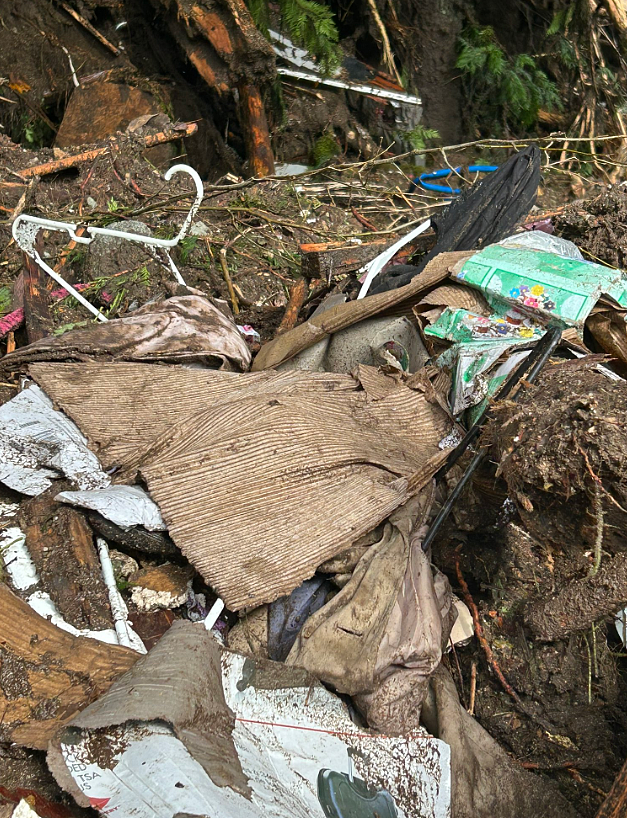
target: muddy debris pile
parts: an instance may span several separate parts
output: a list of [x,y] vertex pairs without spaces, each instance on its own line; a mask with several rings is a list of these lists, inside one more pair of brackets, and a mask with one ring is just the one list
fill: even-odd
[[[154,3],[176,46],[163,59],[189,60],[217,96],[238,87],[240,136],[252,180],[220,135],[211,148],[232,163],[210,178],[197,142],[210,142],[201,117],[155,109],[157,90],[135,84],[131,54],[90,81],[79,75],[53,146],[28,147],[0,136],[0,803],[16,818],[102,815],[259,817],[520,818],[614,815],[625,798],[627,547],[627,435],[627,288],[617,230],[620,188],[606,194],[617,206],[578,202],[579,222],[564,212],[551,222],[535,207],[541,157],[535,145],[513,154],[483,180],[421,222],[384,158],[367,161],[371,144],[356,127],[364,162],[276,176],[268,123],[258,121],[257,95],[273,77],[272,46],[246,27],[247,13],[212,18],[201,3]],[[108,17],[99,44],[115,61],[123,50]],[[279,37],[282,77],[303,70]],[[80,14],[77,50],[95,36]],[[8,78],[10,92],[27,96],[34,86]],[[51,28],[67,4],[49,8]]]

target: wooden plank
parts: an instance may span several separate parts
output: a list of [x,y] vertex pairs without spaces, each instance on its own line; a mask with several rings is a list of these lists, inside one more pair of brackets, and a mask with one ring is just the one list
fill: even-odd
[[[301,271],[303,276],[310,279],[319,278],[328,280],[329,276],[355,272],[393,244],[398,239],[379,239],[358,245],[354,244],[338,243],[302,244],[300,250],[302,256]],[[431,248],[435,242],[433,231],[427,231],[408,246],[402,249],[395,258],[403,263],[407,263],[407,259],[410,253],[425,252]]]
[[0,583],[0,712],[2,716],[0,727],[0,739],[36,749],[45,750],[50,739],[60,726],[108,690],[112,683],[130,668],[140,656],[130,649],[99,642],[93,639],[75,636],[56,627],[33,611],[25,602],[14,595],[4,583]]

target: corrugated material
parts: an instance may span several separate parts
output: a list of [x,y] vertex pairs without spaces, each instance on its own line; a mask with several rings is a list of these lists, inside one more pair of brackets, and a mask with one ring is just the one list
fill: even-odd
[[345,549],[425,485],[446,455],[437,444],[452,428],[449,417],[419,383],[416,390],[369,367],[359,367],[364,391],[286,395],[262,395],[221,404],[188,418],[162,436],[138,461],[130,464],[130,471],[139,470],[159,507],[175,543],[232,610],[250,608],[285,595],[314,573],[317,566]]
[[335,306],[316,316],[312,316],[309,320],[264,345],[253,362],[252,370],[256,371],[275,367],[328,336],[351,325],[389,310],[397,315],[405,305],[410,308],[432,288],[447,278],[450,269],[457,263],[470,257],[473,253],[465,252],[441,253],[426,265],[425,269],[406,286]]
[[492,311],[482,293],[465,286],[453,283],[446,283],[427,294],[420,302],[416,309],[419,310],[423,305],[440,306],[447,306],[453,309],[464,309],[476,314],[489,316]]
[[349,375],[291,372],[233,373],[176,366],[161,366],[138,363],[102,363],[84,362],[79,364],[63,363],[34,363],[29,368],[29,373],[52,399],[80,428],[105,469],[125,464],[129,458],[150,445],[159,435],[174,427],[191,414],[228,401],[236,401],[267,392],[284,394],[357,389],[359,384]]

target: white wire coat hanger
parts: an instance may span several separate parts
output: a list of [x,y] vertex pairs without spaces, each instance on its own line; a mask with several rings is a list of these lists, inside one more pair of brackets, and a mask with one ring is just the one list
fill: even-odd
[[99,320],[104,322],[108,320],[105,315],[90,303],[71,285],[42,259],[35,245],[36,239],[41,228],[58,232],[67,232],[71,240],[79,244],[90,244],[97,235],[104,235],[139,243],[151,247],[164,249],[171,269],[178,283],[186,286],[185,282],[169,254],[169,249],[177,245],[188,231],[202,201],[204,193],[202,180],[196,170],[185,164],[179,164],[170,168],[164,175],[165,181],[169,181],[176,173],[186,173],[193,179],[196,189],[195,199],[185,220],[177,235],[172,239],[163,239],[136,233],[89,225],[85,229],[86,235],[78,235],[76,231],[81,224],[51,220],[36,216],[21,214],[14,220],[12,227],[12,235],[19,247],[38,264],[38,266],[60,285]]

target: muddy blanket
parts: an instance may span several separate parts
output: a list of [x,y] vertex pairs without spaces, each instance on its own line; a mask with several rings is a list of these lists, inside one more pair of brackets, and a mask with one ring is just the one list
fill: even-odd
[[252,358],[245,341],[239,332],[224,302],[191,295],[171,298],[159,303],[149,303],[124,317],[82,329],[71,330],[60,336],[51,336],[21,348],[3,358],[1,366],[3,372],[14,371],[33,361],[83,361],[87,360],[197,363],[220,369],[248,370]]

